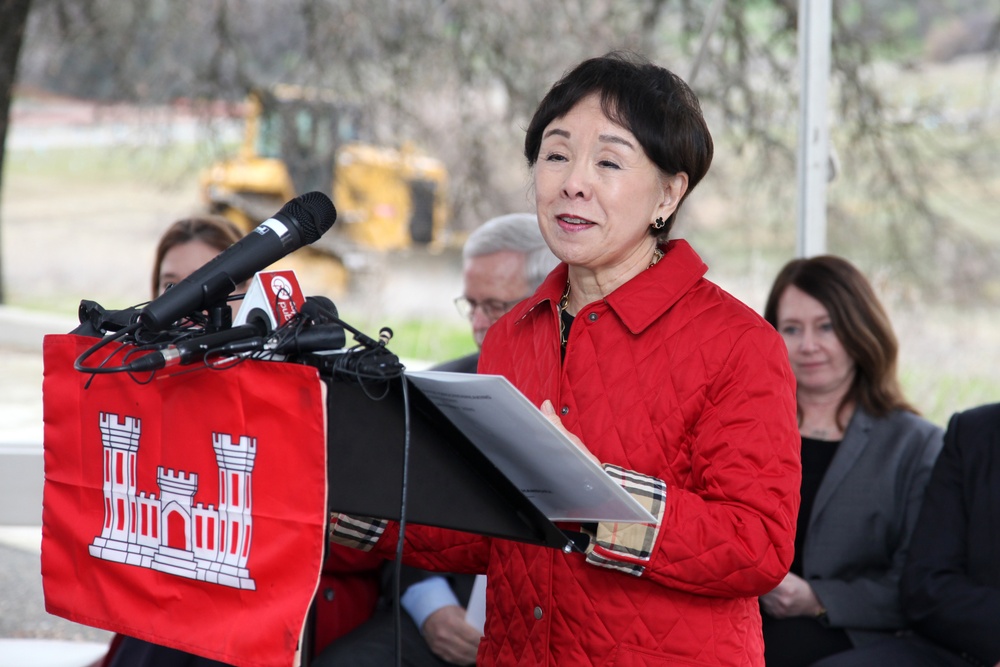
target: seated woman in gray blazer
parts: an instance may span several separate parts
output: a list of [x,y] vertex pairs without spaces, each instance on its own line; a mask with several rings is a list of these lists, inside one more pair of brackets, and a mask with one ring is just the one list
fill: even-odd
[[930,473],[943,441],[943,430],[920,417],[904,397],[896,375],[897,341],[887,315],[866,278],[852,264],[836,256],[793,260],[778,273],[763,315],[783,335],[796,381],[803,474],[794,561],[784,580],[773,590],[760,598],[767,667],[805,667],[820,659],[863,646],[905,628],[898,587],[904,561]]

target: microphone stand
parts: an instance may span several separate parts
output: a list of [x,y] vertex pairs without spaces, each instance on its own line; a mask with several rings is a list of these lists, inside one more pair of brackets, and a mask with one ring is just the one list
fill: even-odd
[[204,329],[204,333],[214,333],[232,327],[233,318],[232,309],[225,299],[219,303],[208,308],[206,312],[207,314],[207,320]]

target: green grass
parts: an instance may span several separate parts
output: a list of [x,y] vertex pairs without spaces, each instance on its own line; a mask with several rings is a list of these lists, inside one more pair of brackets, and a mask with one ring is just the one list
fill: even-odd
[[400,323],[388,325],[393,329],[394,335],[389,347],[394,353],[403,358],[438,363],[470,354],[476,349],[470,329],[467,325],[453,326],[433,320],[408,320]]
[[369,336],[376,337],[381,327],[390,327],[394,335],[388,346],[394,353],[402,358],[433,363],[438,363],[473,353],[476,348],[469,325],[464,322],[437,318],[417,319],[411,318],[395,320],[391,316],[374,319],[370,316],[353,312],[349,308],[340,314],[343,319]]

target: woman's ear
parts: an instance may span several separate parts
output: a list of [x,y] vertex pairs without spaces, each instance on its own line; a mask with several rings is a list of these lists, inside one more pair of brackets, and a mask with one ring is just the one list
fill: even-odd
[[663,189],[664,195],[660,206],[661,216],[665,219],[674,213],[679,205],[688,188],[688,175],[684,171],[679,173],[668,175],[662,178]]

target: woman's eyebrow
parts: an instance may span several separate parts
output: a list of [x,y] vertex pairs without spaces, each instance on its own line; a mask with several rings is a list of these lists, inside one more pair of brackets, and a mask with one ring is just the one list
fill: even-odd
[[618,135],[608,134],[603,134],[598,137],[600,141],[608,143],[614,143],[621,144],[630,148],[634,149],[634,145],[629,141],[623,137]]
[[[634,144],[619,135],[609,134],[602,134],[597,138],[603,142],[620,144],[633,149],[635,148]],[[570,132],[566,130],[558,128],[554,128],[544,133],[543,139],[553,136],[561,136],[565,138],[570,138]]]

